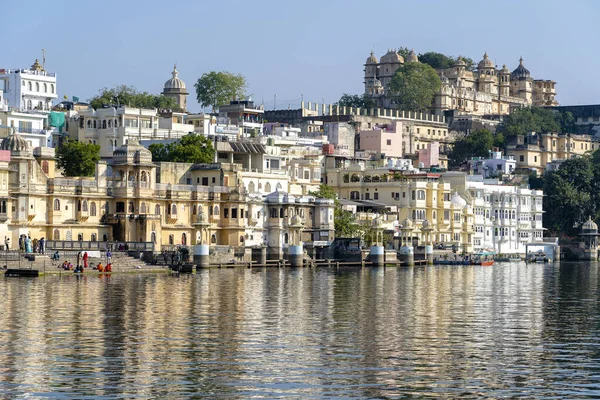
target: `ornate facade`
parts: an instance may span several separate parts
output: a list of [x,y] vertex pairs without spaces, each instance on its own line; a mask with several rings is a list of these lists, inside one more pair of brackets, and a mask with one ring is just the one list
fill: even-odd
[[[549,80],[537,80],[532,78],[530,72],[525,66],[522,57],[516,69],[510,72],[505,64],[499,69],[490,59],[486,52],[474,71],[469,70],[465,62],[459,57],[452,68],[437,70],[443,83],[436,96],[431,110],[437,114],[441,114],[447,110],[458,110],[467,114],[485,115],[494,114],[508,114],[513,107],[530,106],[557,106],[555,86],[556,82]],[[394,50],[390,50],[378,61],[372,52],[366,61],[364,72],[365,94],[373,98],[380,107],[392,107],[392,102],[386,95],[387,88],[396,71],[406,62],[418,62],[417,56],[411,51],[409,60],[405,60]]]

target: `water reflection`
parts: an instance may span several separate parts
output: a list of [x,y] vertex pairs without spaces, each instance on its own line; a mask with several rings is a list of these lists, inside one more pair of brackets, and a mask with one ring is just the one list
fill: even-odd
[[0,295],[4,302],[0,322],[0,392],[5,397],[134,397],[139,398],[200,396],[253,397],[376,397],[380,398],[421,397],[579,397],[599,395],[598,264],[564,264],[556,265],[499,264],[493,267],[457,266],[399,269],[385,268],[206,270],[191,276],[137,275],[116,275],[112,277],[48,277],[36,279],[0,279]]

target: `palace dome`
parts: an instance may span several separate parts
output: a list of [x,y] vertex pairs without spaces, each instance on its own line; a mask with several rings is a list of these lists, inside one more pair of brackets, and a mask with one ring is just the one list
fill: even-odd
[[598,231],[598,225],[589,217],[587,221],[581,226],[581,233],[586,234],[590,234],[597,233]]
[[452,194],[451,202],[454,206],[462,209],[463,208],[467,206],[467,204],[466,200],[459,195],[458,192],[454,192],[453,196]]
[[28,145],[25,139],[18,135],[11,133],[8,137],[4,138],[0,144],[0,150],[7,150],[13,152],[27,151]]
[[411,219],[407,217],[403,222],[402,225],[405,228],[411,228],[413,227],[413,223]]
[[512,72],[511,77],[513,79],[520,79],[529,78],[530,76],[530,71],[526,68],[524,66],[522,56],[519,61],[519,66]]
[[165,82],[164,86],[164,90],[183,90],[187,89],[185,84],[182,80],[178,78],[178,72],[176,69],[176,65],[174,65],[174,68],[172,72],[173,77]]
[[367,59],[365,64],[377,64],[378,62],[378,61],[373,52],[371,52],[369,57]]
[[400,63],[404,63],[404,60],[402,56],[398,54],[395,50],[391,49],[381,58],[381,64],[391,63],[393,64]]
[[459,56],[456,61],[454,65],[456,67],[466,67],[466,62]]
[[417,56],[413,50],[410,50],[408,57],[408,62],[417,62],[419,61]]
[[493,68],[495,67],[493,62],[489,59],[487,52],[486,52],[483,57],[483,59],[479,62],[478,67],[478,69],[486,69]]
[[126,144],[119,147],[113,151],[113,164],[152,164],[152,153],[146,148],[140,145],[139,142],[133,139],[129,139]]
[[510,72],[505,64],[504,64],[501,69],[499,74],[502,75],[509,75],[510,73]]

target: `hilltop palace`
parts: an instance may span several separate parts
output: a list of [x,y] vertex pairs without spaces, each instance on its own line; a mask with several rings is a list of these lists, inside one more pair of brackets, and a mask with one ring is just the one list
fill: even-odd
[[[439,115],[448,110],[457,110],[461,112],[478,115],[500,114],[504,115],[509,114],[511,108],[526,106],[557,106],[555,86],[556,82],[551,80],[533,79],[521,58],[516,69],[510,72],[505,64],[500,69],[490,59],[486,52],[474,71],[469,70],[464,60],[459,57],[452,68],[436,70],[442,81],[442,86],[435,96],[433,112]],[[388,86],[396,71],[406,62],[419,62],[415,53],[411,51],[407,60],[394,50],[390,50],[378,61],[372,52],[366,61],[364,73],[365,94],[373,99],[378,107],[393,108],[393,104],[387,93]]]

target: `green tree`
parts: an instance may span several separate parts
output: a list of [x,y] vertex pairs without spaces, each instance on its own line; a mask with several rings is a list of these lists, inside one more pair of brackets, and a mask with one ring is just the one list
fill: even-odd
[[558,121],[558,116],[550,110],[537,107],[526,108],[516,109],[514,112],[504,117],[503,121],[498,127],[497,132],[503,133],[506,137],[513,137],[517,135],[525,135],[531,132],[543,133],[552,132],[561,132],[561,125]]
[[334,213],[334,219],[335,233],[336,237],[362,237],[362,233],[361,225],[357,223],[352,213],[343,209],[337,197],[337,194],[334,188],[325,184],[321,184],[318,190],[309,192],[309,195],[314,196],[317,198],[333,199],[335,204]]
[[90,104],[94,109],[102,108],[103,106],[122,105],[139,108],[146,108],[169,109],[177,111],[182,111],[175,99],[161,95],[156,95],[145,92],[139,92],[133,86],[119,85],[112,88],[102,88],[97,95],[88,100]]
[[480,130],[475,130],[466,136],[456,140],[452,149],[449,155],[449,168],[456,168],[462,165],[471,157],[485,157],[489,156],[489,152],[494,146],[494,135],[488,129],[482,129]]
[[560,126],[560,132],[565,133],[577,133],[577,128],[575,123],[575,119],[572,113],[567,111],[568,112],[558,112],[554,115],[557,121]]
[[159,143],[150,145],[149,148],[152,154],[153,161],[181,162],[192,163],[213,163],[215,151],[212,142],[207,138],[201,135],[191,134],[184,136],[178,141],[166,145]]
[[84,143],[73,140],[66,140],[62,145],[57,148],[55,157],[59,168],[62,168],[65,176],[71,177],[78,176],[94,176],[96,169],[96,164],[100,159],[99,153],[100,149],[99,145]]
[[441,86],[441,81],[437,73],[431,66],[421,63],[407,63],[398,69],[389,84],[389,90],[390,96],[400,109],[410,111],[423,111],[428,109],[432,104],[435,94]]
[[411,49],[409,49],[406,47],[400,47],[397,51],[397,53],[401,56],[402,56],[405,61],[408,60]]
[[352,95],[344,93],[341,97],[337,104],[342,107],[370,108],[374,107],[374,102],[370,98],[365,95]]
[[222,105],[228,104],[231,99],[240,98],[244,95],[247,85],[245,77],[240,74],[234,74],[227,72],[220,72],[212,71],[202,75],[194,85],[196,90],[197,100],[202,107],[212,107],[213,112]]
[[452,68],[456,61],[456,59],[437,52],[427,52],[422,54],[419,54],[418,58],[420,62],[430,65],[433,69],[445,69]]

